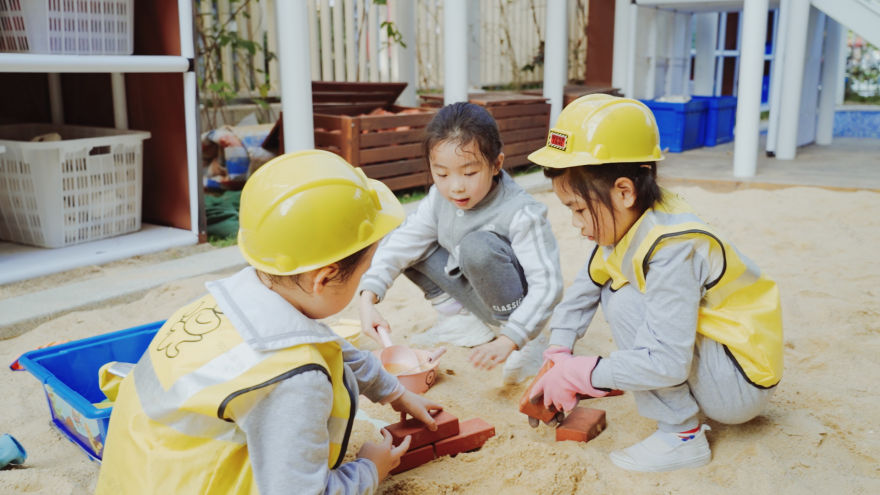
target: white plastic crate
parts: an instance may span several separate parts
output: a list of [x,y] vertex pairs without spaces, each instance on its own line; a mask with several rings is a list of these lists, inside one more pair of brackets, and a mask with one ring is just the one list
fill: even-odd
[[15,52],[49,54],[108,55],[131,55],[133,51],[133,0],[0,0],[0,52]]
[[[149,132],[48,124],[21,124],[12,126],[0,126],[0,146],[5,146],[6,152],[0,155],[0,240],[51,248],[57,248],[138,231],[141,226],[143,141],[151,136]],[[29,142],[33,137],[54,132],[60,133],[62,140],[53,142]]]

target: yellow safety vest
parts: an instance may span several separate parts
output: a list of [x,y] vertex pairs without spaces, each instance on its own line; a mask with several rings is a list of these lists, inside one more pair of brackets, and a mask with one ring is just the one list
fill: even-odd
[[662,247],[696,238],[708,238],[710,246],[708,264],[720,269],[720,276],[708,283],[699,308],[697,332],[720,343],[749,383],[760,388],[771,388],[781,380],[783,368],[782,314],[777,285],[750,260],[742,254],[721,235],[700,219],[690,205],[674,193],[663,190],[662,199],[642,215],[606,258],[604,248],[596,247],[589,262],[589,273],[594,284],[602,288],[610,278],[612,291],[618,290],[627,283],[635,283],[641,292],[645,293],[648,264],[654,254]]
[[234,420],[244,416],[281,381],[303,372],[317,370],[326,374],[333,387],[334,400],[328,424],[330,443],[328,466],[333,470],[341,464],[346,450],[357,406],[357,397],[346,382],[342,350],[336,342],[302,345],[269,352],[254,351],[245,341],[223,313],[212,296],[207,295],[177,311],[161,328],[134,369],[123,381],[113,410],[96,494],[258,494],[253,477],[245,436]]

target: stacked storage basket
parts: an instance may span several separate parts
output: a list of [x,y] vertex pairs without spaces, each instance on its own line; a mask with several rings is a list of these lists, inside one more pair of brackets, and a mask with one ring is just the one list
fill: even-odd
[[654,114],[660,133],[660,145],[663,149],[668,148],[670,152],[678,153],[703,146],[705,140],[707,109],[709,105],[706,101],[692,99],[686,103],[666,102],[647,100],[642,101]]
[[[0,155],[0,240],[51,248],[57,248],[137,231],[141,228],[143,141],[151,136],[149,132],[44,124],[20,124],[12,126],[0,126],[0,145],[5,146],[6,152]],[[48,142],[29,142],[32,137],[58,132],[63,140]]]
[[693,96],[691,100],[705,101],[708,105],[704,145],[710,147],[729,142],[733,140],[736,115],[737,98],[730,96],[720,96],[716,97],[700,96]]
[[13,52],[51,54],[107,55],[131,55],[133,51],[133,0],[0,0],[0,52]]

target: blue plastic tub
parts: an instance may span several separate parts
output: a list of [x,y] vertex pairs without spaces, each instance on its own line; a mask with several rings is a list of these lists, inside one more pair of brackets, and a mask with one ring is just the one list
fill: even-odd
[[729,142],[733,140],[736,115],[737,98],[730,96],[707,97],[705,96],[693,96],[691,101],[696,100],[705,101],[708,105],[704,145],[710,147]]
[[686,103],[659,102],[650,100],[642,100],[652,111],[657,122],[660,134],[660,147],[676,153],[703,146],[705,138],[705,124],[708,105],[706,101],[692,99]]
[[95,407],[92,403],[99,403],[106,399],[99,386],[98,373],[101,366],[112,361],[137,363],[164,322],[162,321],[30,352],[23,355],[19,361],[27,370],[41,382],[49,405],[52,423],[70,440],[81,448],[91,459],[99,462],[102,458],[112,407],[104,408]]

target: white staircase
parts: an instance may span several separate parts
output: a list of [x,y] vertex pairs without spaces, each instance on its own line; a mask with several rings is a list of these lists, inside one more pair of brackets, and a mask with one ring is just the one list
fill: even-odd
[[811,4],[839,23],[857,34],[875,46],[880,46],[880,1],[874,0],[811,0]]

